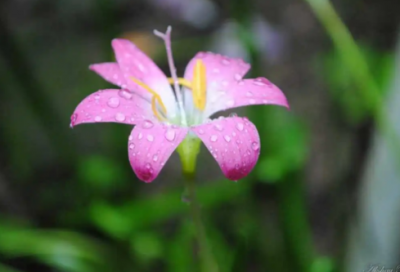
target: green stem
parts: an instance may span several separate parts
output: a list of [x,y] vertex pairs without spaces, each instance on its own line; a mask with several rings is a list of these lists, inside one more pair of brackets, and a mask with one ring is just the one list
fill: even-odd
[[185,184],[186,188],[186,193],[188,194],[190,210],[194,225],[196,234],[197,241],[199,246],[199,253],[200,253],[202,272],[218,272],[218,267],[216,261],[215,261],[207,240],[204,226],[201,219],[200,206],[197,200],[196,194],[196,190],[194,176],[193,174],[186,174]]
[[343,62],[350,70],[361,91],[359,93],[361,97],[366,103],[371,115],[374,119],[379,130],[385,137],[388,143],[394,151],[398,164],[400,165],[400,143],[398,135],[390,124],[388,116],[383,107],[384,106],[383,99],[379,87],[369,69],[367,62],[357,44],[346,26],[342,21],[329,0],[305,0],[311,7],[313,11],[323,25],[330,36],[336,48],[340,54]]
[[289,250],[292,268],[294,271],[305,272],[311,271],[311,269],[315,256],[310,226],[306,210],[306,206],[304,196],[304,190],[299,175],[293,174],[289,174],[285,179],[277,183],[279,202],[280,216],[286,246]]

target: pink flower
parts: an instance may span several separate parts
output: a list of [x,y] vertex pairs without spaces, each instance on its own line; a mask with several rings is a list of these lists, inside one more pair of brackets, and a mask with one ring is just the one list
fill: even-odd
[[[233,181],[243,178],[254,168],[260,154],[260,141],[257,129],[247,118],[232,116],[226,118],[222,117],[212,120],[208,118],[217,112],[232,108],[257,104],[272,104],[288,107],[287,101],[282,91],[265,78],[242,79],[251,66],[240,59],[235,59],[212,53],[198,52],[187,66],[183,78],[177,78],[173,62],[170,41],[170,27],[165,34],[155,31],[156,34],[165,40],[172,76],[169,80],[153,61],[128,40],[114,39],[112,44],[116,57],[117,63],[106,63],[94,64],[89,67],[108,81],[122,88],[100,90],[90,95],[79,104],[71,117],[71,127],[81,123],[114,122],[135,125],[129,137],[128,146],[129,161],[136,175],[145,182],[151,182],[156,178],[168,159],[181,142],[202,141],[216,160],[225,176]],[[170,87],[171,82],[175,84],[175,91]],[[190,146],[185,150],[191,150]]]

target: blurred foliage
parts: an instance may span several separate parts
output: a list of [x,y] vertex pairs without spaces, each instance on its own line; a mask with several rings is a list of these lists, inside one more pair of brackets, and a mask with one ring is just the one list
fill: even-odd
[[[317,63],[318,67],[323,67],[321,74],[325,80],[333,100],[340,107],[340,112],[344,115],[342,119],[347,121],[352,124],[359,124],[366,120],[364,119],[369,117],[369,106],[361,94],[364,91],[359,85],[352,72],[350,67],[343,63],[340,57],[340,53],[336,50],[333,50],[317,59]],[[366,46],[360,46],[361,51],[370,68],[376,82],[377,82],[381,96],[385,96],[389,86],[388,85],[392,76],[393,67],[394,63],[393,58],[393,53],[389,52],[381,52]]]

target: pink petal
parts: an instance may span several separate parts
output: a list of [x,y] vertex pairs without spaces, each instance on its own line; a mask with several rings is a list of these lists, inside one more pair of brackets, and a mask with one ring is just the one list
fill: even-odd
[[189,80],[192,80],[193,72],[193,68],[195,63],[197,59],[201,59],[204,63],[206,67],[207,82],[209,85],[215,82],[220,82],[224,81],[225,85],[225,80],[229,85],[229,82],[233,82],[241,79],[247,72],[250,68],[250,64],[247,63],[240,59],[236,59],[209,52],[199,52],[192,59],[188,64],[186,68],[184,77]]
[[88,68],[95,72],[108,81],[113,84],[121,87],[122,88],[126,88],[127,85],[124,76],[121,71],[117,63],[101,63],[97,64],[93,64]]
[[113,122],[129,124],[136,124],[145,119],[154,118],[151,110],[151,106],[149,102],[126,90],[107,89],[105,90],[101,90],[90,95],[83,100],[77,107],[71,117],[71,127],[83,123],[106,122]]
[[148,85],[153,90],[159,94],[169,110],[175,110],[175,98],[173,92],[165,74],[160,69],[149,57],[128,40],[120,39],[114,39],[112,43],[117,61],[123,75],[127,84],[127,88],[140,94],[145,97],[151,97],[151,94],[134,82],[129,78],[134,77]]
[[151,182],[156,178],[170,156],[185,137],[188,131],[188,128],[173,126],[155,122],[148,121],[144,121],[133,129],[129,138],[128,147],[128,154],[131,165],[138,178],[146,182]]
[[243,178],[249,174],[254,167],[258,159],[260,151],[260,141],[257,129],[247,118],[235,117],[229,117],[227,118],[220,118],[216,119],[211,122],[192,127],[192,129],[202,141],[217,161],[222,171],[227,178],[233,180],[237,180]]
[[185,78],[192,80],[194,62],[198,59],[202,59],[206,67],[207,75],[207,101],[204,116],[210,116],[216,112],[232,108],[255,104],[273,104],[288,107],[287,101],[281,90],[264,78],[250,79],[241,80],[251,66],[240,59],[234,59],[223,56],[217,54],[200,52],[189,62],[185,72]]
[[246,79],[234,82],[233,82],[228,86],[220,86],[219,90],[214,92],[207,98],[211,99],[207,103],[205,111],[205,116],[210,116],[219,111],[244,106],[262,104],[270,104],[282,106],[289,108],[289,105],[285,96],[280,89],[265,78],[259,78],[253,79]]

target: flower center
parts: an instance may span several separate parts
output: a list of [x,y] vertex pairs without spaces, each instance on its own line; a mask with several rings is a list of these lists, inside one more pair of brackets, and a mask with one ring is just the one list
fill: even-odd
[[[196,62],[193,71],[193,77],[192,82],[184,78],[177,78],[177,82],[181,85],[186,87],[192,90],[193,100],[194,105],[198,110],[203,111],[205,107],[206,103],[206,91],[207,87],[206,74],[206,68],[202,60],[196,60]],[[152,110],[156,118],[160,121],[167,121],[167,110],[159,94],[157,93],[146,84],[143,82],[133,77],[130,77],[131,80],[140,86],[153,95],[151,101]],[[174,84],[174,78],[168,78],[169,83]],[[159,109],[158,104],[161,110],[161,115]]]
[[[198,59],[195,64],[193,71],[193,78],[191,82],[183,78],[177,78],[179,84],[188,88],[192,89],[193,101],[194,105],[198,110],[203,111],[205,107],[206,103],[206,91],[207,87],[206,74],[206,68],[202,60]],[[174,83],[174,79],[169,77],[168,81],[172,84]]]

